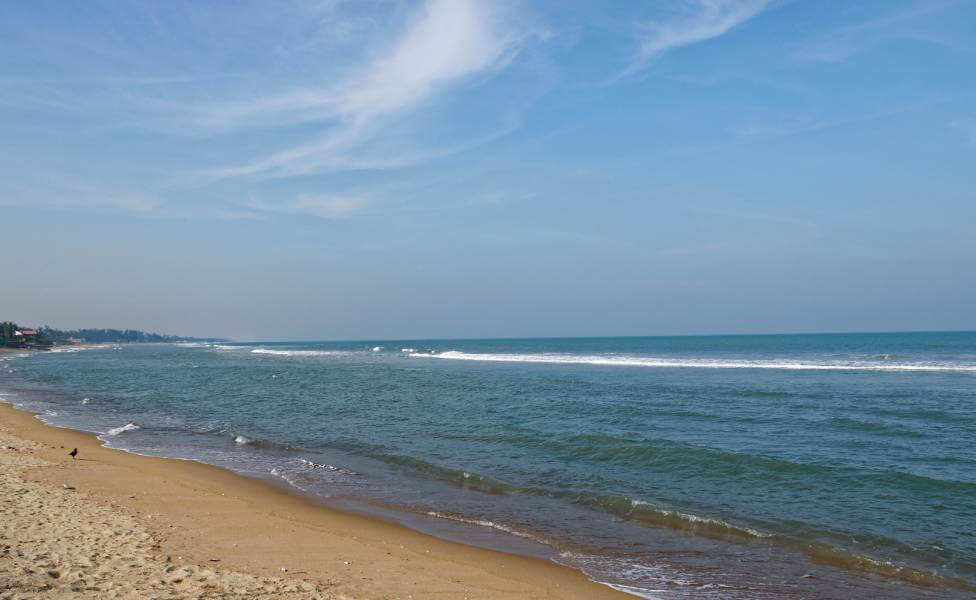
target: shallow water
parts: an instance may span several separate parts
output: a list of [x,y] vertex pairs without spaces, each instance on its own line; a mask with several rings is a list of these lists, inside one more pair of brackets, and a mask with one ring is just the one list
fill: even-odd
[[0,364],[0,394],[37,411],[50,423],[99,432],[110,445],[144,453],[199,459],[252,475],[278,479],[329,502],[400,515],[413,526],[464,539],[464,531],[480,531],[476,542],[546,555],[586,570],[593,577],[647,597],[719,596],[723,597],[885,595],[889,597],[967,597],[976,581],[976,334],[972,333],[756,336],[123,346],[4,359]]

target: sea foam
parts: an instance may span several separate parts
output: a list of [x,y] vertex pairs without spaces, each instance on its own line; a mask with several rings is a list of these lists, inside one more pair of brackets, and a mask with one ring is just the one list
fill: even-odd
[[515,536],[531,540],[541,544],[549,544],[547,540],[541,537],[492,520],[487,519],[471,518],[459,515],[435,511],[426,511],[427,516],[473,525],[489,528]]
[[279,356],[299,357],[314,356],[331,356],[348,354],[348,352],[338,351],[314,350],[281,350],[262,348],[256,348],[250,351],[254,354],[259,354]]
[[938,363],[900,363],[861,361],[804,361],[782,360],[731,360],[702,358],[698,359],[678,359],[630,355],[525,354],[468,353],[457,351],[448,351],[435,354],[409,353],[414,357],[493,362],[564,364],[583,364],[607,366],[669,368],[750,369],[862,371],[913,372],[949,372],[976,373],[976,365],[970,364]]
[[122,433],[129,431],[140,429],[140,426],[133,423],[128,423],[126,425],[110,429],[104,433],[105,435],[116,436]]

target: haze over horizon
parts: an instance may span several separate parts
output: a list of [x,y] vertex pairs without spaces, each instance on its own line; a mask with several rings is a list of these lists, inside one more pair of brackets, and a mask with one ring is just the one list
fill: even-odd
[[324,340],[949,330],[976,330],[976,168],[976,2],[909,0],[827,3],[793,0],[698,0],[605,3],[339,0],[322,2],[224,3],[7,2],[0,5],[0,208],[3,226],[1,318],[35,326],[131,328],[200,337]]

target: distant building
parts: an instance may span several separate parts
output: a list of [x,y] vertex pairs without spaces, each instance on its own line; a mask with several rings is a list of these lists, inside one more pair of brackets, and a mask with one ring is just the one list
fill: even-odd
[[27,346],[31,346],[37,343],[38,339],[38,332],[34,329],[23,329],[14,331],[14,336],[12,341],[19,345]]

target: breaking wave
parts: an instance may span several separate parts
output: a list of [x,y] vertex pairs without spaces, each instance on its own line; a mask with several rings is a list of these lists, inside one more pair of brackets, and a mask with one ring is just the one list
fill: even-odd
[[509,534],[514,536],[532,540],[539,543],[549,545],[550,541],[543,537],[535,534],[520,530],[514,527],[495,521],[486,519],[472,518],[457,514],[438,511],[427,511],[425,514],[432,517],[473,525],[489,528]]
[[252,438],[241,434],[230,433],[235,444],[260,449],[283,450],[292,449],[292,446],[268,440],[256,438]]
[[254,354],[261,354],[279,356],[331,356],[348,354],[348,352],[338,351],[314,350],[281,350],[262,348],[256,348],[250,351]]
[[447,351],[434,354],[411,352],[410,357],[436,358],[454,360],[497,362],[561,364],[586,364],[602,366],[717,369],[764,369],[797,370],[920,372],[951,372],[976,373],[976,365],[953,363],[897,363],[859,360],[839,361],[761,360],[735,360],[696,358],[682,359],[627,355],[528,354],[509,354],[469,353],[457,351]]
[[307,489],[300,484],[298,478],[292,474],[274,467],[269,469],[269,474],[275,477],[279,478],[300,491],[307,492]]
[[140,429],[140,426],[133,423],[128,423],[126,425],[110,429],[104,433],[105,435],[112,436],[116,436],[122,433],[129,431]]
[[318,463],[306,459],[300,458],[299,461],[303,466],[310,470],[321,469],[325,471],[338,473],[355,476],[361,475],[357,472],[339,467],[329,464]]

